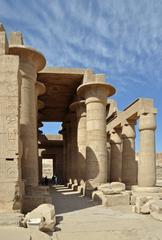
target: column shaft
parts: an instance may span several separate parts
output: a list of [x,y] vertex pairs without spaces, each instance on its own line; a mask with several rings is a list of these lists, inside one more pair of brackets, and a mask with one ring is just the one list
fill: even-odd
[[20,58],[20,72],[22,77],[21,92],[21,98],[20,121],[20,135],[22,142],[23,146],[22,165],[22,175],[26,182],[26,185],[30,185],[37,186],[38,184],[38,156],[37,123],[37,112],[36,93],[36,89],[35,85],[37,77],[37,72],[44,68],[45,64],[45,59],[43,55],[34,49],[21,45],[16,45],[15,46],[13,42],[9,49],[9,53],[14,55],[18,55]]
[[108,136],[107,143],[107,182],[110,182],[110,173],[111,159],[111,146],[109,137]]
[[116,181],[121,181],[122,175],[122,143],[120,131],[116,131],[114,130],[111,134],[110,138],[111,148],[111,163],[110,180],[111,182]]
[[137,163],[135,159],[135,128],[134,123],[130,124],[125,124],[122,129],[123,145],[123,151],[122,156],[123,160],[122,165],[122,182],[124,182],[128,187],[136,184],[137,182]]
[[99,101],[97,102],[90,102],[86,101],[87,113],[87,141],[86,156],[87,160],[86,169],[86,177],[87,179],[94,188],[98,185],[102,183],[107,182],[107,161],[106,140],[106,105]]
[[75,164],[76,168],[75,169],[76,174],[77,172],[77,177],[78,183],[82,183],[82,180],[85,181],[86,161],[86,108],[85,101],[83,100],[79,101],[78,101],[71,104],[70,107],[71,110],[76,112],[77,120],[77,134],[76,132],[77,138],[77,143],[76,150],[77,156]]
[[86,126],[87,134],[86,138],[87,142],[86,153],[86,189],[91,191],[101,184],[107,182],[107,149],[106,144],[107,140],[106,129],[106,112],[107,96],[114,94],[115,90],[112,86],[108,85],[105,81],[105,76],[102,74],[94,75],[91,71],[87,71],[84,78],[84,83],[78,88],[77,92],[80,97],[84,97],[86,105],[86,111],[87,115],[86,120]]
[[22,173],[23,177],[26,181],[27,185],[38,185],[38,155],[37,134],[37,122],[36,118],[37,114],[36,103],[36,94],[35,90],[36,74],[36,70],[30,64],[22,63],[20,66],[22,78],[21,93],[21,109],[20,113],[21,117],[20,116],[21,132],[21,137],[23,144],[23,148],[22,165],[23,169]]
[[156,178],[156,158],[155,153],[156,155],[155,146],[155,131],[156,127],[155,114],[153,113],[148,113],[146,114],[141,114],[139,120],[140,140],[140,150],[138,168],[138,186],[143,187],[151,187],[155,186]]
[[73,113],[70,113],[70,132],[71,138],[70,136],[71,141],[70,142],[71,154],[70,158],[71,156],[70,163],[70,177],[74,183],[74,179],[77,179],[77,122],[76,115],[73,111]]

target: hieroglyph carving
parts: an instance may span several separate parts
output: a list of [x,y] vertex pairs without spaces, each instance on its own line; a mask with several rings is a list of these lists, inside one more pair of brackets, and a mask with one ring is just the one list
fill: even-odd
[[17,56],[12,56],[6,55],[4,56],[0,56],[0,86],[1,84],[0,91],[0,179],[4,179],[8,180],[11,178],[18,178],[19,166],[18,162],[19,154],[19,109],[20,101],[19,90],[20,86],[19,71],[19,60]]

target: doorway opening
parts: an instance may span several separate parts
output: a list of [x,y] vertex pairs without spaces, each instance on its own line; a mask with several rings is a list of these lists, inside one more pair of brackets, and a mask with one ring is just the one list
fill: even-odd
[[43,158],[42,161],[42,176],[43,178],[47,177],[48,179],[52,179],[52,177],[54,174],[54,165],[52,157],[51,159],[49,159]]

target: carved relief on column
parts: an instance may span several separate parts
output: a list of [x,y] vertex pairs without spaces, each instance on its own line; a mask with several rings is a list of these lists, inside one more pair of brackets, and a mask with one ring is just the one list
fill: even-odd
[[132,185],[136,185],[137,183],[137,163],[135,159],[135,139],[136,135],[135,130],[135,121],[131,120],[127,120],[129,121],[124,121],[126,122],[122,124],[122,134],[123,144],[123,148],[122,159],[123,157],[122,164],[122,182],[126,184],[127,188],[131,188]]
[[116,181],[120,181],[121,183],[122,177],[122,144],[121,133],[121,129],[113,129],[110,134],[111,153],[111,163],[110,180],[111,182]]
[[0,150],[0,212],[12,212],[15,210],[21,211],[21,202],[23,191],[22,185],[21,162],[21,145],[19,135],[20,137],[20,98],[21,78],[19,70],[19,57],[17,56],[8,55],[8,43],[5,31],[2,24],[0,24],[0,87]]

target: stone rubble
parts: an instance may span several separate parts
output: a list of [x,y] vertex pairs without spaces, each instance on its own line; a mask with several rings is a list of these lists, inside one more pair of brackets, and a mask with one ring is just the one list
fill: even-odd
[[[36,229],[37,227],[40,231],[47,232],[52,232],[55,230],[56,218],[55,213],[55,209],[53,205],[51,204],[42,204],[37,207],[37,208],[26,214],[26,215],[22,221],[20,222],[21,226],[26,227],[32,227],[34,224]],[[32,223],[33,221],[33,224]]]

